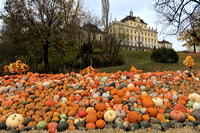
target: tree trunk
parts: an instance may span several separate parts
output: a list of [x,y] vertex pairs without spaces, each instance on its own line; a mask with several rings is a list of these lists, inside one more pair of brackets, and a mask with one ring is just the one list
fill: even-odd
[[194,50],[193,52],[196,53],[196,46],[197,45],[193,44]]
[[50,41],[46,40],[46,44],[44,46],[43,44],[44,56],[44,61],[45,69],[45,73],[49,73],[49,63],[48,54],[49,42]]

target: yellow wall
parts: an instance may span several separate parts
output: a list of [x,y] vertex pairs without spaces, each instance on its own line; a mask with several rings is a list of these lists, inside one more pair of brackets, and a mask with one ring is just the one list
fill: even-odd
[[158,45],[158,33],[155,29],[151,29],[145,24],[129,20],[124,23],[116,21],[113,22],[109,29],[109,33],[121,33],[126,35],[126,37],[124,41],[123,41],[125,45],[136,46],[138,45],[138,41],[142,42],[142,44],[144,47],[148,47],[147,46],[152,48],[157,45]]

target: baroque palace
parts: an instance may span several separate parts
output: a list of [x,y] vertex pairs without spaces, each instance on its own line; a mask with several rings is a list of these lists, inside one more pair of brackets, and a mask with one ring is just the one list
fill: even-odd
[[120,21],[113,21],[109,27],[109,33],[114,33],[119,35],[124,33],[125,37],[122,43],[122,45],[123,47],[131,50],[142,50],[144,51],[150,49],[155,49],[163,47],[172,49],[172,44],[169,42],[165,40],[161,41],[158,41],[158,34],[157,29],[155,29],[148,27],[148,24],[143,21],[140,17],[133,16],[133,12],[131,11],[130,10],[130,15],[126,17]]

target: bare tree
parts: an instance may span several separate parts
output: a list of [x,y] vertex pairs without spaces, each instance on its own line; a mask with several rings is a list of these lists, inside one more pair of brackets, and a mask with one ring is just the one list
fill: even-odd
[[171,34],[175,35],[184,31],[187,29],[191,28],[191,25],[196,22],[199,18],[200,15],[198,11],[200,6],[200,1],[198,0],[155,0],[155,4],[154,5],[156,12],[158,12],[158,13],[162,19],[161,18],[160,22],[166,25],[167,24],[173,27],[173,30],[170,29],[170,34]]

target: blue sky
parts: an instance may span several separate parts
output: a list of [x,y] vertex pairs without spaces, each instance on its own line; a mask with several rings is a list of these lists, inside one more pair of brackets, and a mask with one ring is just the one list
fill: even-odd
[[[163,28],[163,26],[158,23],[159,17],[158,19],[156,13],[153,9],[153,0],[110,0],[110,10],[112,18],[113,21],[116,17],[116,19],[119,20],[123,19],[127,14],[128,16],[130,11],[132,8],[134,16],[138,16],[146,22],[150,26],[158,29],[159,35],[159,40],[165,39],[173,43],[173,48],[177,51],[184,50],[187,48],[182,47],[183,42],[178,41],[176,36],[171,36],[167,35],[163,32],[161,32]],[[81,0],[83,5],[85,9],[92,11],[94,15],[97,15],[100,19],[101,17],[101,12],[102,14],[101,5],[101,0]],[[2,11],[3,7],[3,2],[5,2],[5,0],[0,0],[0,11]],[[2,22],[0,22],[0,25],[2,25]]]

